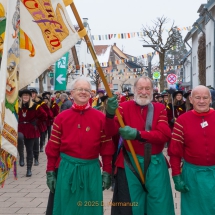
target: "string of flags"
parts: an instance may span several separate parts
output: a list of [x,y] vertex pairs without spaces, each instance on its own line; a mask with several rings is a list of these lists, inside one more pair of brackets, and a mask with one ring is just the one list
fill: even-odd
[[[92,35],[92,40],[110,40],[114,38],[115,39],[128,39],[136,37],[141,37],[146,36],[146,33],[144,32],[131,32],[129,33],[119,33],[113,34],[97,35]],[[193,28],[190,26],[188,27],[179,27],[175,28],[179,31],[189,31]],[[164,31],[168,32],[172,29],[163,29],[162,32]]]

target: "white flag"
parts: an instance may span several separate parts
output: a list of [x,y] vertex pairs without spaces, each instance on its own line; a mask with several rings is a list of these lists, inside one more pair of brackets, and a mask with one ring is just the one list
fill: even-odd
[[62,0],[30,0],[32,1],[21,0],[20,7],[21,18],[20,27],[20,80],[19,87],[20,89],[26,86],[36,79],[40,75],[50,66],[56,62],[60,58],[72,47],[75,45],[80,38],[69,18],[67,11]]

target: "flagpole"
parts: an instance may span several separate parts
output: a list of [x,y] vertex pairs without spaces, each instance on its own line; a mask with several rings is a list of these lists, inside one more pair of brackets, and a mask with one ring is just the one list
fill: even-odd
[[[104,85],[107,93],[108,97],[112,97],[112,93],[110,89],[106,79],[98,61],[97,57],[91,42],[87,33],[84,37],[86,43],[89,49],[96,66],[97,69]],[[138,171],[142,182],[144,185],[145,181],[144,178],[140,165],[133,147],[130,140],[126,140],[131,153]],[[84,29],[85,29],[81,19],[75,6],[74,2],[72,0],[72,2],[70,5],[71,8],[78,24],[80,28],[80,31]],[[117,108],[116,113],[116,115],[118,119],[119,123],[122,128],[126,126],[125,125],[121,117],[119,110]]]

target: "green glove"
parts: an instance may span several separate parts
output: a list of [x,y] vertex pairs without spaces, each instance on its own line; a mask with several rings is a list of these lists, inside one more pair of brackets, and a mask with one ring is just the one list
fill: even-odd
[[131,128],[130,126],[126,126],[123,128],[119,128],[119,131],[120,135],[124,138],[122,139],[129,140],[134,140],[137,136],[137,131],[138,133],[137,129]]
[[54,193],[56,185],[56,173],[54,171],[50,171],[46,173],[47,179],[47,185],[52,193]]
[[108,98],[107,103],[106,109],[107,113],[111,115],[115,115],[115,112],[118,107],[117,95],[112,96],[114,97]]
[[108,173],[104,171],[102,174],[102,186],[103,190],[107,189],[108,190],[110,188],[111,184],[111,175]]
[[175,189],[180,192],[185,193],[189,191],[189,188],[188,187],[183,180],[182,181],[181,175],[175,175],[177,176],[173,176],[173,180],[175,185]]

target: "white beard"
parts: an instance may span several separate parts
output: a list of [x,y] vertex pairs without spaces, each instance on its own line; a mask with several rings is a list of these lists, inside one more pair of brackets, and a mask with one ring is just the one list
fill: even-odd
[[149,104],[152,100],[152,96],[147,96],[147,98],[142,98],[140,97],[144,95],[139,94],[141,95],[138,95],[134,94],[134,99],[137,104],[141,106],[144,106]]

